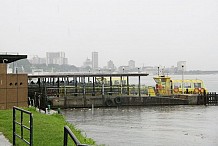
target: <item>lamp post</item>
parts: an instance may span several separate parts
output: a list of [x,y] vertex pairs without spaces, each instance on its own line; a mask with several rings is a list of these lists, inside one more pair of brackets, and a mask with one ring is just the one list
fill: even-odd
[[8,60],[9,59],[3,59],[3,63],[6,63]]
[[[90,77],[88,75],[88,83],[90,83]],[[89,70],[89,75],[90,73],[90,68]]]
[[182,94],[184,94],[184,65],[182,65]]

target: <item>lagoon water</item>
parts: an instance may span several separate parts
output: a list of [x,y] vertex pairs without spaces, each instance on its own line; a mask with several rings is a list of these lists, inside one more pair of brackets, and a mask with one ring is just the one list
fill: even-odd
[[[63,113],[68,121],[73,124],[83,132],[86,136],[94,139],[99,144],[104,144],[107,146],[140,146],[151,145],[160,146],[179,145],[214,146],[218,145],[218,106],[193,106],[184,105],[180,106],[151,106],[129,107],[107,108],[95,108],[93,112],[91,109],[70,109],[63,111]],[[208,90],[218,92],[218,74],[214,75],[207,75],[189,76],[189,78],[193,78],[193,77],[204,80],[206,86]],[[180,76],[174,76],[175,78]]]

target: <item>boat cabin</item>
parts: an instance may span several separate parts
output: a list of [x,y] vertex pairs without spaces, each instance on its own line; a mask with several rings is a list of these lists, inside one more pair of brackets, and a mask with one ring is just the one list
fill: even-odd
[[203,94],[207,92],[207,91],[204,84],[202,80],[196,79],[188,79],[182,80],[180,79],[174,80],[167,76],[156,76],[158,77],[154,77],[154,79],[156,83],[156,87],[155,87],[157,96],[158,95],[165,95],[182,94]]

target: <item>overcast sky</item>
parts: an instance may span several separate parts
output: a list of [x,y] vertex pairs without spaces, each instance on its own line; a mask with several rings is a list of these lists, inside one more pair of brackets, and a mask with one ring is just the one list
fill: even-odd
[[105,66],[109,60],[112,60],[116,66],[127,65],[129,60],[135,60],[137,66],[156,66],[160,65],[168,67],[172,66],[176,66],[177,61],[187,61],[187,70],[218,70],[218,0],[0,0],[0,52],[17,52],[20,54],[27,54],[30,58],[34,55],[41,57],[45,57],[46,52],[62,51],[65,52],[70,64],[81,66],[87,57],[91,59],[91,52],[95,51],[99,52],[99,64],[101,67]]

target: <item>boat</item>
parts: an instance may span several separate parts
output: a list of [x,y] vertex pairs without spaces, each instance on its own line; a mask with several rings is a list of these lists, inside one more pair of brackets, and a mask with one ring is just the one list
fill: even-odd
[[187,94],[203,94],[207,93],[206,87],[205,86],[203,80],[197,79],[184,79],[186,80],[178,79],[171,79],[171,77],[163,75],[162,76],[158,76],[153,78],[156,83],[155,90],[156,95],[170,95]]

